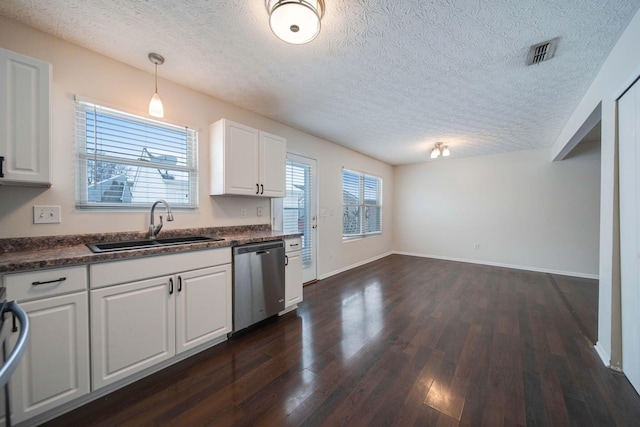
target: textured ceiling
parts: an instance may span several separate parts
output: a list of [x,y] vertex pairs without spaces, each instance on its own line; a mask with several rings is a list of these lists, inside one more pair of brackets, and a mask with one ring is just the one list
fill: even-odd
[[[288,45],[271,34],[263,0],[1,0],[0,14],[152,73],[147,52],[160,52],[167,60],[158,71],[162,77],[193,88],[291,126],[395,165],[429,160],[429,151],[437,140],[450,145],[452,157],[464,157],[551,146],[639,5],[640,0],[465,0],[325,0],[326,10],[319,38],[306,45]],[[561,38],[554,59],[535,66],[525,66],[528,46],[555,37]]]

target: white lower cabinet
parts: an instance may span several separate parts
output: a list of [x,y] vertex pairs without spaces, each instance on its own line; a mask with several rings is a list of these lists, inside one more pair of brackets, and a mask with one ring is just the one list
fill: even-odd
[[92,366],[93,388],[97,389],[175,356],[175,303],[170,288],[170,278],[163,277],[153,279],[109,287],[91,291],[91,312]]
[[225,265],[184,273],[178,276],[176,323],[176,349],[179,353],[231,332],[232,328],[232,308],[231,265]]
[[285,240],[285,254],[286,258],[285,275],[285,310],[290,307],[294,306],[303,300],[302,258],[301,243],[301,238],[295,238]]
[[30,338],[20,366],[14,373],[11,380],[12,405],[13,409],[12,422],[18,423],[35,415],[89,393],[88,313],[87,292],[73,294],[39,300],[20,304],[29,316],[31,328]]
[[[89,329],[86,270],[86,266],[72,267],[4,275],[4,283],[7,288],[7,299],[15,299],[28,315],[30,322],[30,335],[24,355],[10,381],[12,415],[11,419],[13,423],[18,423],[89,393],[90,389],[89,376]],[[10,337],[11,346],[15,345],[19,333],[15,332]],[[58,295],[70,291],[75,292]]]
[[[123,284],[108,286],[91,290],[91,341],[93,390],[97,389],[120,380],[173,357],[178,354],[230,333],[232,326],[232,276],[231,263],[220,265]],[[159,268],[181,264],[173,258],[179,255],[157,257]],[[105,266],[133,268],[138,264],[125,261],[101,264],[101,269]],[[136,270],[138,275],[143,274],[140,270]],[[148,262],[150,258],[139,262]]]
[[[215,249],[91,264],[87,272],[87,265],[0,275],[1,282],[7,289],[7,300],[17,300],[28,315],[30,322],[30,337],[22,360],[10,380],[11,421],[20,423],[163,362],[189,350],[197,351],[196,347],[222,340],[232,329],[232,272],[230,247]],[[18,336],[17,332],[9,336],[9,343],[14,346]],[[4,415],[0,409],[0,422],[4,422]],[[1,389],[0,398],[5,401]]]

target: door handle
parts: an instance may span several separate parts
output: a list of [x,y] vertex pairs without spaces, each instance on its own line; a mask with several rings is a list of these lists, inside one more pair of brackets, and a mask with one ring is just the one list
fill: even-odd
[[259,194],[259,190],[260,190],[259,186],[260,185],[256,183],[256,194]]
[[174,287],[173,278],[170,278],[169,281],[169,294],[172,295],[174,291]]
[[0,156],[0,178],[3,178],[4,176],[3,169],[3,165],[5,158],[4,156]]
[[262,184],[260,184],[261,190],[260,194],[264,194],[264,185]]
[[285,255],[285,266],[288,266],[289,259],[288,256]]
[[182,277],[180,276],[178,276],[178,292],[181,292],[182,290]]

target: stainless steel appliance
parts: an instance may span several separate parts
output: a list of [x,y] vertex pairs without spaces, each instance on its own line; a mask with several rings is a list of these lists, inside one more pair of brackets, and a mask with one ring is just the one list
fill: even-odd
[[[8,382],[12,374],[20,362],[26,348],[29,334],[29,320],[27,315],[21,307],[14,301],[6,301],[6,289],[0,286],[0,341],[2,348],[2,359],[3,363],[0,367],[0,387],[4,387],[4,405],[5,425],[10,427],[11,423],[10,411],[9,386]],[[20,325],[20,332],[16,343],[12,351],[8,355],[9,343],[9,334],[19,331],[16,324],[16,318]],[[11,318],[5,318],[5,314],[11,314]]]
[[284,241],[280,240],[233,247],[234,276],[233,281],[233,329],[234,333],[278,313],[284,309],[285,257]]

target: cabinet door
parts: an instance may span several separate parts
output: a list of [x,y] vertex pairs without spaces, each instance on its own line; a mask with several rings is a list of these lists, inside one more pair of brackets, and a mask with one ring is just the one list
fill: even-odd
[[232,331],[232,275],[231,264],[198,270],[186,273],[180,274],[177,279],[176,345],[178,353],[199,345],[228,333]]
[[286,150],[286,139],[270,134],[264,132],[260,132],[260,166],[259,170],[260,174],[260,195],[266,197],[285,197]]
[[301,251],[288,252],[286,255],[288,261],[285,270],[285,307],[289,307],[303,300],[302,264]]
[[[30,337],[22,360],[11,378],[12,421],[18,423],[90,392],[89,375],[88,295],[86,291],[73,294],[20,303],[30,318]],[[12,339],[14,345],[18,334],[14,333]]]
[[259,132],[255,129],[239,124],[225,120],[224,144],[225,150],[224,156],[225,194],[250,195],[256,195],[258,191],[259,178],[258,173],[258,147],[259,149],[258,138]]
[[0,184],[50,186],[50,105],[51,65],[35,59],[0,48],[0,156],[5,157],[2,166],[4,177],[0,177]]
[[163,277],[99,289],[91,291],[91,339],[93,388],[97,389],[170,358],[175,355],[175,284],[173,278]]

